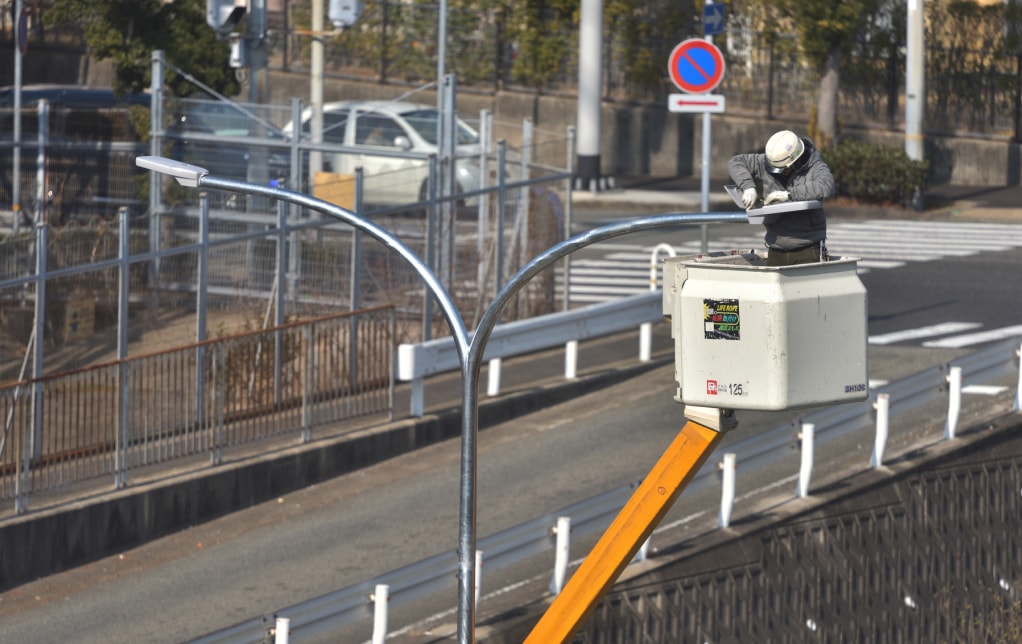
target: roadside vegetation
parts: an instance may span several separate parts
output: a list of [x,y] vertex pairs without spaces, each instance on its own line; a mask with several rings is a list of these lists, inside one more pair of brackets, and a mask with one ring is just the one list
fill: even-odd
[[[896,149],[848,141],[841,129],[841,105],[871,105],[894,128],[902,107],[906,38],[906,4],[901,0],[731,0],[726,3],[728,75],[758,77],[778,59],[793,60],[813,85],[803,89],[815,98],[815,106],[805,117],[805,129],[831,164],[855,179],[839,185],[839,193],[865,201],[906,203],[906,195],[926,187],[926,167],[906,160]],[[446,70],[458,76],[459,85],[483,90],[498,89],[536,93],[573,91],[578,65],[578,29],[581,7],[578,0],[448,0]],[[961,126],[965,131],[987,132],[1014,110],[1022,78],[1017,72],[1022,53],[1022,4],[963,0],[939,0],[926,4],[927,127]],[[151,51],[164,50],[167,60],[226,96],[235,96],[241,88],[228,62],[228,44],[205,23],[205,0],[52,0],[40,13],[48,28],[78,32],[94,57],[115,63],[117,91],[138,92],[149,86]],[[683,38],[702,36],[703,1],[604,0],[605,96],[616,100],[658,102],[673,90],[663,65],[673,47]],[[383,0],[365,4],[363,15],[354,27],[333,32],[325,38],[335,73],[384,81],[425,82],[436,77],[438,7],[430,1]],[[296,35],[311,28],[311,0],[284,0],[285,22],[274,32],[272,48],[286,42],[285,67],[307,58],[312,39]],[[171,70],[166,80],[171,93],[187,96],[195,87]],[[752,93],[763,93],[763,83],[751,83]],[[774,101],[786,101],[783,91]]]
[[909,206],[916,196],[916,190],[926,188],[929,169],[928,162],[911,160],[903,149],[884,145],[849,139],[820,153],[834,174],[836,185],[836,195],[871,204]]

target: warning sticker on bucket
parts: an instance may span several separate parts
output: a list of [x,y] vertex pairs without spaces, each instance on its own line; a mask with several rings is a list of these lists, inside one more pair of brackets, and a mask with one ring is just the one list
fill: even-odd
[[740,304],[738,299],[704,299],[704,339],[740,340]]

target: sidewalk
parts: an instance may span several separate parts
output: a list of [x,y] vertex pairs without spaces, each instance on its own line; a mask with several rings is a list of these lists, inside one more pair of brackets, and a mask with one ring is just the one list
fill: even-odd
[[[836,217],[858,217],[953,220],[993,220],[1002,221],[1007,217],[1017,217],[1022,224],[1022,186],[957,186],[944,184],[929,187],[925,196],[925,208],[921,211],[890,205],[879,205],[860,203],[844,198],[836,198],[827,202],[827,214]],[[573,191],[572,197],[575,204],[584,207],[600,207],[617,208],[627,206],[647,212],[683,212],[700,210],[702,202],[702,182],[699,176],[679,177],[614,177],[614,189],[603,191]],[[711,177],[709,184],[709,202],[711,211],[731,211],[736,209],[732,201],[723,191],[723,186],[732,182],[728,177]]]

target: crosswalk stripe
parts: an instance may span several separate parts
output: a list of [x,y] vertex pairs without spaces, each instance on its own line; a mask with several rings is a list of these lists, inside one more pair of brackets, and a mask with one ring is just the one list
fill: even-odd
[[969,394],[994,396],[1008,390],[1008,387],[991,385],[967,385],[962,388],[962,394]]
[[981,323],[967,322],[946,322],[939,324],[873,336],[869,336],[868,343],[874,345],[886,345],[904,341],[962,332],[980,327]]
[[961,348],[974,345],[1022,335],[1022,324],[1012,326],[942,339],[924,342],[922,346],[933,348]]
[[[832,222],[828,228],[828,247],[832,256],[858,258],[859,273],[902,267],[909,263],[934,261],[949,257],[966,257],[985,251],[999,251],[1022,247],[1022,226],[1010,224],[959,222],[923,222],[904,220],[869,220],[852,222]],[[571,265],[571,286],[572,300],[581,303],[603,301],[621,296],[618,288],[633,284],[630,294],[648,290],[650,263],[662,261],[666,253],[652,254],[653,248],[624,243],[601,243],[593,247],[605,253],[600,259],[573,259]],[[711,240],[708,250],[712,252],[736,249],[763,249],[762,227],[750,226],[748,235],[729,235]],[[702,253],[700,240],[692,240],[672,246],[678,256]],[[601,280],[615,286],[615,291],[595,292],[593,286]],[[558,267],[558,286],[562,288],[563,268]],[[584,285],[587,293],[577,290]]]

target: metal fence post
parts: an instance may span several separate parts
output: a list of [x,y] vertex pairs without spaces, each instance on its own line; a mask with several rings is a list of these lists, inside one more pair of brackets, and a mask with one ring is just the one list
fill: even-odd
[[283,617],[277,617],[275,622],[274,639],[274,644],[289,644],[290,626],[290,619]]
[[723,528],[729,528],[735,497],[736,457],[736,453],[726,453],[720,465],[722,472],[722,487],[721,504],[718,522],[718,527]]
[[216,465],[222,463],[222,452],[224,440],[225,411],[227,391],[226,355],[227,343],[217,344],[211,362],[213,369],[214,405],[211,450],[211,464]]
[[871,458],[871,465],[874,469],[883,466],[883,458],[888,437],[889,425],[889,394],[885,393],[879,393],[875,404],[876,414],[876,430],[874,448]]
[[570,555],[570,535],[571,517],[559,517],[556,525],[553,529],[556,538],[555,553],[555,564],[550,586],[550,592],[554,595],[559,595],[563,587]]
[[207,338],[207,292],[208,282],[210,198],[208,193],[204,191],[199,194],[200,209],[199,226],[199,240],[200,246],[197,255],[198,289],[196,295],[196,357],[195,417],[197,425],[201,426],[206,420],[206,361],[206,348],[204,343]]
[[[362,267],[362,232],[356,228],[352,228],[352,245],[350,269],[351,273],[351,303],[350,308],[352,312],[357,311],[362,305],[361,273]],[[348,328],[349,334],[348,338],[349,342],[348,363],[349,376],[348,385],[353,393],[357,388],[358,356],[359,352],[358,323],[356,317],[352,316],[349,320]],[[355,170],[355,202],[356,212],[360,213],[364,212],[364,169],[358,166]]]
[[640,562],[645,561],[648,557],[648,553],[651,542],[652,536],[651,534],[643,543],[640,547],[635,556],[632,562]]
[[286,277],[288,272],[288,217],[289,203],[282,201],[277,201],[277,249],[275,283],[275,326],[278,327],[274,334],[273,400],[275,405],[280,403],[281,391],[281,382],[280,373],[282,368],[283,346],[282,333],[279,328],[286,322],[285,308],[290,285]]
[[374,603],[374,616],[373,625],[372,644],[383,644],[386,639],[388,627],[388,612],[389,586],[386,584],[376,584],[374,592],[370,597],[370,601]]
[[[437,270],[436,260],[437,212],[437,184],[439,180],[438,157],[434,154],[430,154],[428,162],[428,177],[426,246],[426,265],[432,272]],[[422,334],[423,342],[432,338],[433,310],[434,303],[432,295],[428,291],[423,294],[423,325]]]
[[502,138],[497,144],[498,171],[497,224],[495,233],[496,253],[496,272],[495,291],[500,292],[503,288],[504,283],[505,221],[506,199],[507,192],[506,183],[506,163],[507,159],[506,152],[506,141]]
[[314,334],[309,326],[305,326],[302,330],[303,344],[305,356],[303,375],[304,383],[300,390],[302,399],[301,408],[301,428],[302,442],[307,444],[312,438],[312,418],[311,401],[313,390],[315,350],[313,340]]
[[[567,161],[566,166],[568,175],[565,188],[566,198],[563,233],[562,238],[566,239],[572,236],[573,212],[573,195],[575,168],[575,156],[576,152],[575,129],[572,125],[567,128]],[[565,255],[564,260],[564,280],[563,309],[568,311],[571,307],[570,289],[571,267],[571,255]]]
[[570,380],[577,378],[578,344],[578,340],[571,340],[566,343],[565,348],[565,378]]
[[502,359],[498,357],[488,361],[488,367],[487,376],[488,374],[487,395],[492,396],[498,395],[500,390]]
[[[488,155],[492,146],[492,113],[484,108],[480,113],[480,145],[479,164],[481,169],[480,174],[480,188],[485,191],[478,196],[477,219],[477,254],[481,260],[486,254],[486,244],[490,234],[490,218],[489,213],[490,193],[484,189],[489,188]],[[480,261],[477,270],[477,282],[479,286],[480,299],[487,290],[486,266],[488,262]]]
[[475,559],[475,568],[476,572],[475,579],[475,591],[474,604],[477,611],[479,605],[481,590],[481,580],[483,560],[483,551],[479,550],[476,550]]
[[22,459],[19,480],[19,490],[16,501],[16,511],[20,513],[28,510],[28,494],[31,488],[31,463],[41,454],[41,440],[43,392],[42,384],[37,380],[43,376],[43,353],[46,312],[46,294],[48,230],[44,222],[37,220],[35,227],[36,237],[36,286],[34,316],[34,331],[31,412],[31,420],[25,426],[24,447],[21,453]]
[[118,312],[118,389],[119,411],[117,421],[117,428],[115,480],[115,488],[125,487],[128,482],[127,472],[128,468],[127,458],[129,422],[128,418],[131,407],[130,382],[130,367],[127,361],[128,353],[128,335],[130,272],[130,247],[129,214],[127,208],[121,207],[119,211],[119,261]]
[[815,426],[811,423],[803,423],[800,435],[802,448],[801,453],[801,465],[798,480],[797,497],[804,498],[809,495],[809,491],[814,459],[814,440]]
[[960,413],[961,405],[962,383],[962,368],[959,366],[952,366],[948,377],[949,389],[949,404],[947,417],[945,425],[944,436],[946,440],[954,439]]

